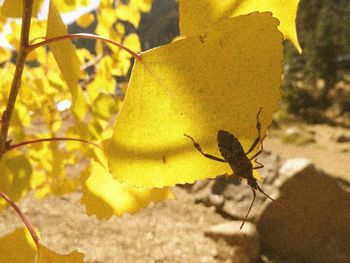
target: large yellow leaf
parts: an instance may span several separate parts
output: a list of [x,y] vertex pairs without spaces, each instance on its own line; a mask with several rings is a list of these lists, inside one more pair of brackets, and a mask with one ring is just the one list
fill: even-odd
[[227,130],[237,136],[243,145],[247,149],[256,137],[256,115],[260,107],[263,107],[261,118],[263,133],[272,120],[272,114],[277,108],[280,97],[280,91],[282,68],[282,34],[277,30],[278,20],[271,17],[271,13],[253,13],[253,14],[222,20],[208,30],[205,35],[186,38],[149,51],[142,54],[142,62],[136,61],[124,103],[115,123],[113,136],[106,147],[111,173],[118,180],[134,185],[149,187],[160,187],[182,183],[190,183],[197,179],[212,177],[225,173],[231,173],[228,165],[207,159],[195,150],[191,141],[183,135],[189,134],[202,145],[204,151],[220,157],[217,145],[216,136],[219,129]]
[[222,0],[218,1],[208,0],[180,0],[179,5],[180,27],[181,35],[185,36],[198,35],[206,31],[208,27],[224,18],[246,14],[256,11],[262,12],[267,11],[271,11],[274,17],[278,18],[280,22],[279,28],[286,38],[291,40],[298,50],[301,52],[301,48],[298,41],[295,22],[299,0],[257,0]]
[[[72,94],[73,102],[73,111],[78,118],[82,119],[85,115],[87,111],[87,106],[84,99],[82,91],[79,87],[78,83],[81,71],[80,70],[80,62],[75,49],[73,45],[70,40],[63,41],[52,43],[49,46],[52,52],[66,82]],[[51,38],[68,34],[66,26],[63,22],[59,12],[53,0],[50,1],[49,12],[47,30],[47,38]]]
[[162,201],[166,199],[172,198],[172,194],[169,188],[158,189],[140,188],[125,186],[114,179],[111,175],[103,166],[96,162],[91,164],[91,174],[85,183],[83,190],[83,196],[81,202],[86,205],[87,215],[96,215],[98,219],[109,218],[113,215],[121,216],[125,213],[134,213],[145,207],[151,202]]

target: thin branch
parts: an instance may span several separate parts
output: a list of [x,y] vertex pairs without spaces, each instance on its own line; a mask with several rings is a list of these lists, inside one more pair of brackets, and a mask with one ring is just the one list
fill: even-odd
[[11,118],[14,108],[17,96],[20,88],[23,70],[28,53],[28,49],[29,43],[28,43],[30,27],[32,10],[34,0],[27,0],[23,2],[23,10],[21,32],[18,55],[16,63],[16,67],[14,75],[12,80],[10,92],[6,108],[2,115],[2,120],[0,140],[0,159],[6,151],[6,146],[9,127]]
[[37,234],[36,233],[34,228],[30,221],[24,214],[21,210],[7,195],[0,191],[0,196],[7,201],[8,204],[13,208],[24,223],[26,227],[29,231],[35,244],[38,245],[38,244],[40,240]]
[[12,144],[8,146],[8,150],[12,150],[16,148],[30,144],[45,142],[54,141],[74,141],[89,144],[100,149],[102,149],[101,146],[93,142],[82,139],[75,138],[59,137],[50,137],[52,138],[47,138],[31,140],[22,142],[17,144]]
[[81,38],[100,40],[114,45],[118,47],[127,52],[136,59],[140,61],[141,61],[141,56],[125,46],[117,42],[107,38],[93,34],[83,33],[78,33],[74,34],[69,34],[51,38],[29,46],[29,52],[30,52],[39,47],[47,45],[51,43],[65,40],[70,39],[83,39]]

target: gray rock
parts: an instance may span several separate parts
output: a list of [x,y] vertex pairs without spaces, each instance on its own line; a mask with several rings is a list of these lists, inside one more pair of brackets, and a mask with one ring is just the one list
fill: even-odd
[[226,259],[228,256],[233,260],[230,262],[251,263],[256,262],[258,258],[260,253],[259,238],[254,224],[247,222],[242,230],[239,229],[241,222],[239,221],[232,221],[232,222],[220,224],[211,227],[205,231],[205,235],[217,241],[218,243],[218,257],[225,255]]
[[257,226],[260,235],[261,247],[263,254],[279,262],[293,263],[296,262],[311,262],[324,263],[333,262],[342,263],[349,262],[350,254],[350,230],[349,226],[350,212],[350,194],[346,187],[340,187],[340,181],[316,169],[314,165],[309,160],[299,158],[286,161],[279,171],[280,176],[275,182],[275,187],[279,188],[280,193],[276,200],[294,212],[289,212],[282,208],[271,202],[267,204],[258,221]]

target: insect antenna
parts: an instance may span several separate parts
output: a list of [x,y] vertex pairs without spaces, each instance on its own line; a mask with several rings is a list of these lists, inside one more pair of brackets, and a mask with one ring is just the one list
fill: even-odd
[[254,203],[256,197],[256,193],[254,189],[252,188],[251,187],[253,194],[253,199],[246,215],[240,227],[240,231],[242,229],[248,217]]
[[[283,205],[279,202],[267,194],[257,185],[257,187],[258,191],[262,193],[264,195],[269,199],[287,211],[297,216],[298,216],[297,213],[287,207]],[[242,229],[245,223],[246,222],[252,208],[256,197],[256,192],[253,187],[251,187],[253,194],[253,199],[251,203],[247,213],[241,224],[240,229]]]
[[282,208],[296,216],[299,217],[297,213],[291,209],[285,206],[278,201],[274,199],[264,192],[259,186],[258,184],[257,187],[258,191],[262,193],[264,195],[269,199],[275,203]]

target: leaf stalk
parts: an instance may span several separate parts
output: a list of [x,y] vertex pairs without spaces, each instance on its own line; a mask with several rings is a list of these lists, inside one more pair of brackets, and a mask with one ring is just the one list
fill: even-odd
[[120,43],[119,43],[108,38],[103,37],[98,35],[85,33],[77,33],[75,34],[69,34],[51,38],[50,39],[46,39],[38,43],[30,45],[28,49],[29,51],[30,52],[39,47],[47,45],[51,43],[65,40],[70,39],[83,39],[81,38],[90,39],[101,40],[101,41],[109,43],[114,45],[120,48],[128,53],[136,59],[140,61],[141,61],[141,56],[125,46]]
[[100,149],[102,149],[100,145],[97,144],[87,140],[76,138],[58,137],[53,137],[49,138],[45,138],[32,140],[26,141],[16,144],[12,144],[8,146],[8,150],[12,150],[16,148],[30,144],[45,142],[54,141],[74,141],[89,144]]
[[36,233],[34,228],[30,221],[24,214],[21,210],[7,195],[0,191],[0,196],[7,201],[7,202],[15,211],[24,223],[26,227],[30,233],[35,244],[38,245],[38,244],[40,240],[37,234]]

